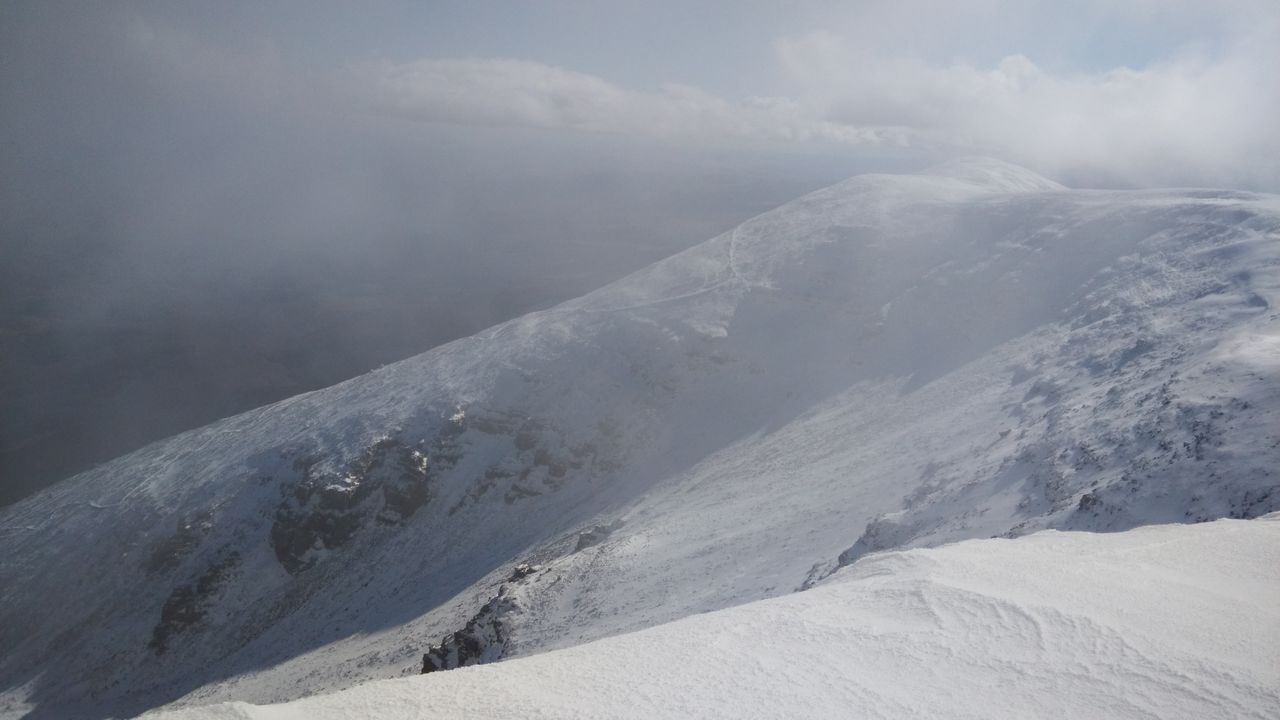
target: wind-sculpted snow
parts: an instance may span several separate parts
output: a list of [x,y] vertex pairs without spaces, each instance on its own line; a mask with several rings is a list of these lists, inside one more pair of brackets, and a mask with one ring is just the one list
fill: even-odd
[[986,718],[1275,718],[1280,709],[1280,604],[1280,516],[1266,519],[1145,528],[1117,534],[1043,532],[1014,540],[975,540],[935,549],[886,553],[864,558],[811,591],[765,600],[551,653],[414,679],[384,681],[277,706],[221,705],[160,714],[155,720],[343,720],[360,716],[391,720],[429,717],[504,718]]
[[69,717],[135,713],[165,702],[234,698],[265,702],[419,670],[427,649],[465,629],[520,563],[543,569],[507,589],[501,649],[478,648],[479,658],[528,655],[807,587],[868,552],[1052,528],[1117,531],[1149,523],[1254,517],[1280,508],[1280,312],[1280,197],[1223,191],[1075,192],[1006,163],[971,158],[915,176],[860,176],[798,200],[587,296],[507,323],[325,390],[296,397],[144,448],[0,512],[0,716]]

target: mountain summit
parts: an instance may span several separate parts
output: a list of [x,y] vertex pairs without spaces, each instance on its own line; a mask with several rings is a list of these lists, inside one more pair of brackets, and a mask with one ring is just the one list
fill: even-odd
[[330,388],[300,396],[150,445],[0,511],[0,715],[93,718],[141,711],[168,702],[275,701],[371,679],[537,653],[810,587],[870,552],[1056,529],[1113,531],[1154,523],[1254,517],[1280,509],[1280,313],[1280,197],[1220,190],[1077,191],[1000,161],[969,157],[915,175],[864,175],[812,193],[586,296],[512,321]]

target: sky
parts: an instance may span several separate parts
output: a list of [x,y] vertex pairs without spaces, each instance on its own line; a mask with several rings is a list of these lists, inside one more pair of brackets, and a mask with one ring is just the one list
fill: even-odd
[[[963,2],[898,2],[792,3],[736,2],[705,3],[487,2],[461,3],[115,3],[108,8],[32,3],[6,7],[7,45],[18,61],[56,48],[56,77],[29,78],[41,87],[15,91],[19,96],[75,83],[76,61],[143,64],[152,85],[168,82],[254,103],[260,111],[379,116],[467,126],[548,128],[695,143],[787,144],[826,147],[908,146],[941,154],[960,152],[996,154],[1043,170],[1141,185],[1181,182],[1274,188],[1278,170],[1263,154],[1278,149],[1273,119],[1280,102],[1274,71],[1280,61],[1280,7],[1267,0],[1058,2],[979,0]],[[142,68],[115,67],[130,75]]]
[[860,172],[916,170],[959,155],[995,155],[1076,187],[1222,186],[1280,191],[1280,5],[1271,0],[1055,2],[1027,0],[816,2],[237,2],[49,2],[0,3],[0,393],[0,501],[156,438],[368,370],[516,315],[581,294],[808,191]]
[[[1052,173],[1132,185],[1184,183],[1274,188],[1280,177],[1270,154],[1280,148],[1280,133],[1271,121],[1279,107],[1280,7],[1269,0],[1052,2],[998,0],[812,3],[720,2],[399,2],[322,2],[116,3],[109,5],[15,2],[5,7],[6,96],[35,105],[111,104],[111,91],[173,93],[175,85],[213,102],[232,101],[309,124],[337,116],[385,117],[464,126],[553,128],[679,143],[771,144],[825,148],[911,147],[940,155],[959,152],[994,154]],[[147,86],[116,88],[137,79]]]

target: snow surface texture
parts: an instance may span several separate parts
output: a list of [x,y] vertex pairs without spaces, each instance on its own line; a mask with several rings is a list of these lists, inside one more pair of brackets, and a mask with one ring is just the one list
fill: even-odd
[[342,692],[264,708],[238,702],[159,715],[155,720],[302,720],[456,718],[968,718],[1276,718],[1280,710],[1280,515],[1257,520],[1154,526],[1113,534],[1042,532],[1014,540],[973,540],[934,549],[882,553],[867,557],[810,591],[753,603],[551,653],[412,679],[373,682]]
[[998,161],[971,158],[915,175],[862,175],[803,198],[582,298],[510,322],[328,389],[300,396],[143,448],[0,512],[0,715],[60,718],[134,714],[165,703],[273,702],[419,670],[433,645],[449,663],[531,655],[809,587],[867,553],[1054,528],[1115,531],[1146,524],[1260,516],[1280,507],[1280,197],[1228,191],[1077,192]]

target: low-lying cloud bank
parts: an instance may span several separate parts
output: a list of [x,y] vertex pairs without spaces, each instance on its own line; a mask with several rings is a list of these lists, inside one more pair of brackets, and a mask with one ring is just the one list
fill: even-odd
[[525,126],[613,133],[665,139],[712,139],[828,142],[854,144],[875,144],[900,137],[894,129],[863,127],[816,118],[796,101],[782,97],[754,97],[735,102],[689,85],[667,84],[655,92],[629,91],[596,76],[530,61],[501,59],[425,59],[403,64],[386,64],[355,69],[350,76],[357,94],[363,91],[374,107],[398,115],[426,121],[503,126]]
[[527,60],[479,58],[433,58],[348,67],[342,86],[364,110],[429,122],[564,129],[688,141],[752,141],[860,146],[910,147],[941,155],[978,152],[1002,156],[1053,174],[1112,185],[1215,184],[1277,189],[1280,177],[1274,158],[1280,150],[1280,86],[1273,73],[1280,64],[1280,9],[1236,5],[1240,17],[1217,43],[1190,43],[1138,67],[1122,65],[1085,71],[1049,68],[1034,59],[1034,47],[987,63],[931,61],[910,46],[896,52],[885,43],[869,44],[826,30],[779,38],[772,45],[783,94],[732,99],[689,85],[667,84],[653,90],[629,90],[599,76]]
[[942,66],[907,58],[868,58],[833,35],[821,33],[777,42],[778,55],[788,75],[809,88],[807,109],[838,126],[893,128],[911,143],[982,150],[1015,158],[1056,174],[1091,171],[1138,184],[1194,181],[1249,185],[1274,184],[1278,179],[1274,156],[1280,148],[1280,130],[1274,120],[1280,113],[1280,84],[1274,81],[1274,69],[1280,66],[1280,45],[1253,37],[1219,54],[1191,49],[1139,69],[1120,67],[1089,73],[1051,72],[1022,54],[1008,55],[988,69],[964,63]]

